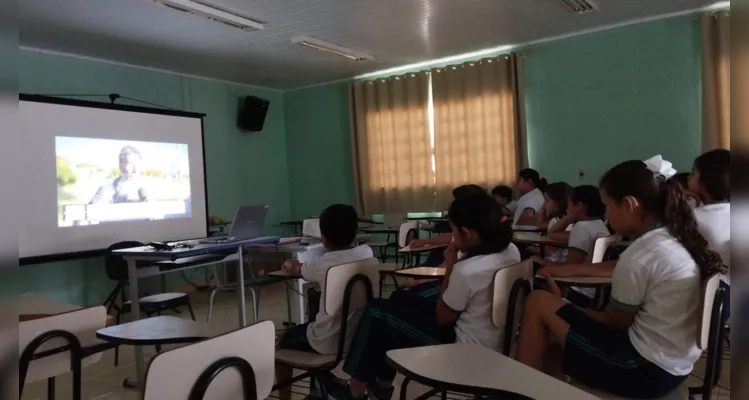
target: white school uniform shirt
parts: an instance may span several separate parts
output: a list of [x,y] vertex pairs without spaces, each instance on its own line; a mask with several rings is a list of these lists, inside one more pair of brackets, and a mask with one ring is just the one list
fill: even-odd
[[686,249],[664,228],[657,228],[646,233],[633,242],[620,256],[613,273],[611,305],[625,311],[636,312],[634,321],[628,330],[629,340],[641,356],[674,376],[688,375],[702,352],[697,346],[696,339],[698,326],[701,285],[700,270]]
[[514,200],[512,200],[506,205],[505,206],[510,212],[514,214],[516,211],[518,203],[518,201]]
[[[705,205],[694,209],[695,217],[698,224],[698,229],[708,243],[710,249],[718,253],[721,257],[726,265],[730,268],[730,203],[715,203],[713,204]],[[730,276],[727,274],[721,276],[721,280],[730,286]]]
[[[327,252],[321,257],[304,263],[301,268],[301,275],[305,280],[323,285],[327,271],[331,267],[371,258],[373,257],[373,250],[368,245],[361,245],[350,249]],[[336,354],[340,327],[340,316],[328,316],[323,309],[323,299],[321,295],[319,306],[319,311],[314,322],[310,323],[307,328],[307,338],[311,347],[321,354]],[[357,311],[350,314],[348,318],[346,345],[344,349],[348,349],[361,316],[361,311]]]
[[540,211],[545,201],[544,195],[540,190],[536,188],[520,197],[517,202],[517,206],[514,212],[514,216],[513,220],[516,224],[524,210],[530,208],[534,210],[537,214]]
[[450,275],[448,286],[442,296],[443,303],[452,310],[460,313],[455,326],[456,338],[458,343],[475,343],[494,350],[500,350],[503,328],[496,328],[491,321],[492,299],[491,289],[495,272],[521,262],[520,252],[514,244],[510,244],[503,252],[471,257],[455,264]]
[[[590,263],[596,240],[601,237],[605,237],[610,235],[609,230],[604,222],[598,218],[594,220],[580,221],[574,224],[571,229],[568,244],[568,249],[576,249],[584,252],[584,256],[583,263]],[[596,288],[585,288],[572,286],[572,289],[585,295],[590,298],[595,298]]]

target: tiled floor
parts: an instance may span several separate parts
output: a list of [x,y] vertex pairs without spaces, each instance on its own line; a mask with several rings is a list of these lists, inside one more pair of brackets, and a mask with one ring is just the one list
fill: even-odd
[[[122,346],[120,350],[120,363],[118,367],[113,366],[114,351],[107,351],[100,362],[84,369],[83,374],[83,399],[110,400],[132,400],[139,399],[139,394],[136,390],[123,389],[121,385],[123,380],[135,372],[132,347]],[[282,327],[281,322],[286,319],[286,303],[282,284],[265,287],[261,293],[260,310],[260,318],[273,321],[277,327]],[[219,293],[216,297],[211,323],[227,331],[238,327],[236,293]],[[712,399],[721,400],[730,399],[730,363],[725,359],[721,382]],[[198,321],[204,321],[207,314],[208,292],[196,292],[191,295]],[[46,382],[36,382],[26,386],[22,400],[46,399]],[[71,381],[70,374],[56,378],[56,399],[61,400],[71,399]],[[427,389],[413,383],[409,388],[409,397],[414,398]],[[295,397],[301,399],[306,394],[307,388],[305,382],[294,387]],[[695,374],[702,376],[704,357],[695,369]],[[154,347],[144,348],[147,357],[155,354]],[[248,315],[251,319],[251,304],[247,304]],[[400,379],[396,381],[396,398],[398,392]],[[453,399],[463,396],[449,396]],[[697,382],[698,378],[690,378]]]

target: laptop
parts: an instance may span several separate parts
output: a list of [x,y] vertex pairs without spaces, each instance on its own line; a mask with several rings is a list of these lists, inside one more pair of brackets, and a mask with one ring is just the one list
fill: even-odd
[[259,237],[269,209],[269,205],[252,205],[248,206],[242,206],[238,207],[233,221],[227,236],[219,238],[210,238],[198,240],[198,243],[205,244],[227,243],[231,242],[257,238]]

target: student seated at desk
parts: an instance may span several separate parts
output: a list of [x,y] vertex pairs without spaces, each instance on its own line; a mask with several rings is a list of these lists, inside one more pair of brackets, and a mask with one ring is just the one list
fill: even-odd
[[540,211],[537,215],[535,225],[541,228],[546,228],[548,232],[560,219],[564,217],[567,210],[568,200],[572,191],[572,187],[565,182],[555,182],[548,185],[544,191],[544,203]]
[[[446,234],[442,234],[434,237],[422,239],[414,239],[409,244],[411,248],[421,247],[429,245],[449,245],[452,241],[452,236],[451,232]],[[458,186],[452,190],[452,194],[454,199],[461,197],[478,194],[481,195],[486,195],[486,189],[480,186],[472,184]],[[442,256],[442,249],[438,249],[431,252],[426,261],[421,265],[435,267],[441,265],[444,260]]]
[[[724,269],[720,256],[708,248],[706,240],[699,234],[693,212],[677,183],[666,181],[669,172],[653,168],[641,161],[628,161],[615,166],[604,175],[600,183],[600,191],[608,219],[618,234],[639,236],[621,255],[614,269],[612,265],[608,272],[612,276],[612,300],[604,311],[583,310],[565,302],[557,295],[544,291],[533,291],[527,300],[523,314],[517,352],[517,360],[539,370],[549,361],[558,361],[544,366],[551,375],[564,374],[585,385],[619,396],[637,398],[659,398],[673,391],[684,382],[702,353],[695,341],[698,324],[702,282]],[[557,360],[547,360],[550,334],[563,349],[563,357]]]
[[[730,220],[731,216],[730,209],[730,150],[717,149],[704,153],[695,159],[692,172],[689,178],[688,185],[689,190],[697,195],[703,205],[694,209],[699,231],[706,239],[711,249],[720,254],[725,265],[730,269]],[[726,290],[728,307],[730,313],[730,277],[727,273],[721,277],[721,285]]]
[[[499,350],[502,329],[494,327],[491,321],[491,287],[494,274],[497,270],[508,267],[521,261],[519,251],[511,242],[512,234],[511,224],[507,218],[502,219],[500,208],[490,196],[483,194],[457,198],[453,201],[448,214],[455,241],[445,252],[446,274],[439,290],[441,294],[439,300],[428,309],[422,307],[388,299],[375,299],[366,309],[342,370],[352,378],[349,382],[343,382],[330,375],[320,378],[320,383],[325,387],[330,398],[337,399],[363,399],[368,391],[369,398],[380,399],[390,399],[393,391],[392,383],[396,373],[386,362],[386,352],[393,349],[461,342],[477,343],[491,349]],[[458,252],[465,253],[464,257],[458,261]]]
[[[591,185],[582,185],[575,188],[571,191],[565,216],[549,229],[549,237],[568,240],[568,248],[560,250],[554,256],[544,259],[537,256],[532,257],[533,261],[545,266],[564,265],[590,263],[595,242],[598,238],[609,236],[611,232],[603,221],[606,209],[601,200],[598,188]],[[578,306],[591,307],[595,295],[595,288],[586,288],[572,287],[566,298]]]
[[516,187],[522,195],[518,200],[513,219],[514,225],[532,225],[536,222],[537,214],[540,212],[545,200],[543,192],[548,184],[546,180],[540,177],[539,173],[533,169],[528,168],[520,171],[516,183]]
[[513,201],[513,190],[509,186],[503,185],[498,185],[491,190],[491,194],[497,203],[502,209],[504,215],[510,217],[513,215],[517,207],[517,201]]
[[[322,242],[326,252],[322,257],[302,264],[297,260],[289,260],[284,263],[283,270],[286,274],[293,276],[300,276],[308,281],[320,284],[324,282],[327,270],[333,266],[350,263],[361,260],[372,258],[374,253],[369,246],[363,245],[357,246],[353,244],[355,240],[358,228],[358,220],[356,210],[350,205],[336,204],[328,207],[321,213],[319,222]],[[323,311],[322,298],[321,296],[319,310],[314,322],[297,325],[283,331],[277,341],[279,348],[306,351],[312,351],[322,354],[336,354],[341,317],[328,316]],[[360,311],[349,315],[347,332],[354,332],[361,315]],[[353,338],[353,334],[347,334],[347,348]]]

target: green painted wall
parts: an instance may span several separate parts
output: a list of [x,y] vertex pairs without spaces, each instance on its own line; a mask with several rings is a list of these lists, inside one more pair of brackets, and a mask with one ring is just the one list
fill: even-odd
[[[595,183],[605,171],[619,161],[645,158],[659,153],[681,170],[690,170],[693,159],[700,151],[701,119],[701,52],[699,17],[687,16],[650,22],[552,42],[525,50],[525,100],[530,165],[551,181],[564,180],[572,184]],[[585,180],[578,179],[578,169],[585,170]]]
[[353,180],[349,109],[348,102],[348,83],[340,82],[331,84],[293,91],[283,93],[286,124],[287,146],[290,175],[289,183],[290,187],[292,215],[296,218],[302,218],[318,214],[325,207],[333,203],[355,204]]
[[[60,56],[21,51],[19,63],[19,84],[21,92],[45,94],[105,94],[112,93],[175,108],[207,113],[204,123],[209,213],[231,218],[237,205],[253,203],[269,203],[271,209],[266,225],[267,233],[281,233],[273,226],[290,217],[290,209],[283,96],[281,92],[199,79]],[[34,291],[46,293],[59,299],[81,304],[94,304],[102,302],[114,285],[106,278],[102,259],[90,259],[20,267],[18,292]],[[235,128],[237,98],[247,95],[256,95],[270,100],[271,104],[263,131],[258,133],[242,133]],[[168,274],[169,286],[184,284],[178,274]],[[158,282],[145,282],[147,287]]]

